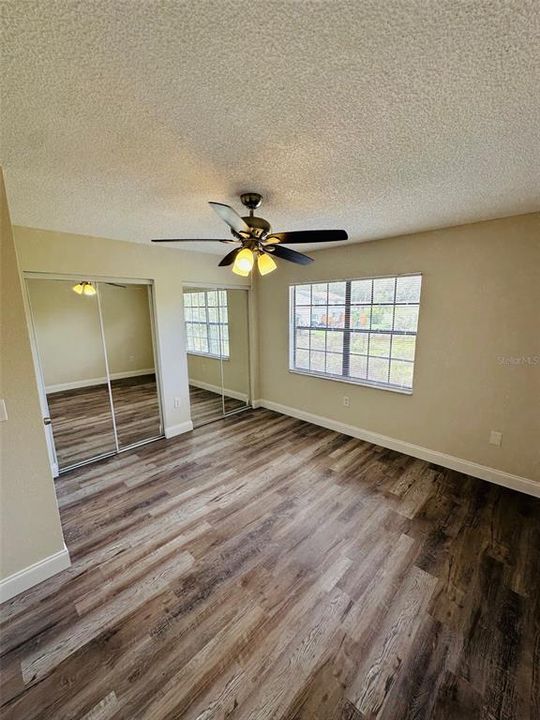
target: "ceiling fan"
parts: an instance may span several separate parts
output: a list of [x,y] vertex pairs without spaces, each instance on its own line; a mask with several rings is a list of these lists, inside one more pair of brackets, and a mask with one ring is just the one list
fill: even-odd
[[260,275],[266,275],[277,268],[274,257],[303,265],[313,262],[313,258],[282,245],[288,244],[343,241],[349,239],[345,230],[313,230],[273,233],[270,223],[265,219],[254,215],[254,210],[260,206],[263,198],[261,194],[253,192],[240,194],[241,203],[249,209],[249,216],[242,217],[231,207],[225,204],[214,202],[208,203],[230,228],[234,240],[201,239],[193,240],[183,238],[179,239],[153,239],[152,242],[209,242],[240,243],[240,245],[226,255],[220,262],[219,266],[233,265],[232,272],[245,277],[251,272],[256,257]]

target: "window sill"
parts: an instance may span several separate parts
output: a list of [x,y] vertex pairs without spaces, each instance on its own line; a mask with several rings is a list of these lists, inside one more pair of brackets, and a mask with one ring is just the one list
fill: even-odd
[[216,360],[222,360],[227,362],[230,361],[230,356],[223,356],[207,353],[187,350],[187,355],[192,355],[197,357],[201,357]]
[[413,388],[402,388],[379,383],[367,380],[356,380],[349,378],[328,375],[323,373],[319,373],[308,371],[304,371],[297,369],[289,368],[289,373],[294,374],[342,383],[375,389],[389,391],[395,393],[406,395],[413,395]]

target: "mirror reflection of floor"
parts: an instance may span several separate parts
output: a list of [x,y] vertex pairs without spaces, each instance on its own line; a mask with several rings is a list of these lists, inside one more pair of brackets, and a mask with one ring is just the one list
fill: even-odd
[[[52,393],[47,395],[57,457],[60,469],[67,467],[107,452],[114,452],[116,448],[114,438],[107,384]],[[145,439],[159,436],[161,431],[159,407],[155,374],[110,381],[115,411],[117,430],[120,447],[124,447]]]
[[[213,392],[190,385],[190,395],[191,415],[194,428],[223,416],[223,407],[221,394]],[[244,408],[247,404],[242,400],[226,397],[226,413]]]

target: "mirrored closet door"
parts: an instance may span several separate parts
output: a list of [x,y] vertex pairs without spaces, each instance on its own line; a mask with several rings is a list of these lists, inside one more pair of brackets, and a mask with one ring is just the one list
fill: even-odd
[[230,414],[250,406],[249,339],[248,312],[248,291],[240,289],[226,290],[227,302],[227,312],[229,320],[227,324],[228,334],[228,340],[224,345],[224,352],[222,356],[222,390],[224,414]]
[[199,426],[250,407],[249,311],[249,290],[203,287],[185,287],[184,292],[184,311],[186,344],[190,390],[191,417],[194,427]]
[[33,275],[26,278],[34,338],[34,348],[42,385],[42,395],[46,400],[45,424],[50,424],[57,466],[61,472],[162,436],[162,424],[154,353],[151,285],[126,281],[112,282],[72,279],[57,279]]
[[90,285],[86,295],[81,296],[73,291],[74,281],[58,280],[28,279],[27,283],[33,322],[50,421],[52,426],[57,461],[60,470],[88,461],[94,457],[113,453],[116,448],[113,416],[110,403],[105,352],[103,344],[97,293]]
[[99,283],[100,300],[107,360],[118,445],[122,449],[162,434],[159,398],[154,357],[153,333],[151,319],[151,286],[142,284]]

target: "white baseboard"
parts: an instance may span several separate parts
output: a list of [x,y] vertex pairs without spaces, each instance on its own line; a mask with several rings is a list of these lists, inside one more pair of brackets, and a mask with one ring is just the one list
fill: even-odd
[[[190,379],[188,383],[192,386],[212,392],[221,395],[222,391],[221,387],[204,382],[200,381],[195,381]],[[231,398],[240,400],[246,403],[248,402],[249,396],[245,393],[226,388],[224,388],[223,391],[226,396]]]
[[353,437],[432,463],[536,497],[540,497],[540,483],[530,479],[512,474],[493,468],[394,438],[306,412],[287,406],[263,399],[258,399],[253,403],[253,407],[262,407]]
[[193,425],[192,421],[186,421],[176,425],[165,427],[165,437],[168,439],[193,430]]
[[71,562],[67,548],[65,546],[62,550],[39,561],[22,570],[15,573],[0,581],[0,603],[7,601],[22,592],[48,579],[54,575],[70,567]]
[[[52,393],[106,384],[107,380],[106,376],[101,377],[51,385],[45,387],[46,393]],[[155,373],[155,368],[147,368],[149,369],[144,369],[114,373],[110,373],[110,379],[113,380],[122,379],[146,375]]]
[[113,380],[122,379],[141,376],[155,374],[155,368],[147,368],[143,369],[114,373],[110,373],[110,379]]
[[48,394],[94,386],[103,385],[107,383],[106,377],[98,377],[100,378],[95,378],[51,385],[45,386],[45,392]]

